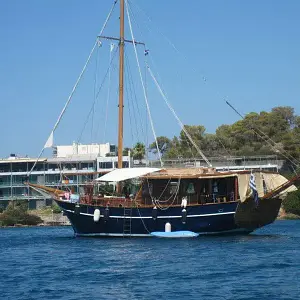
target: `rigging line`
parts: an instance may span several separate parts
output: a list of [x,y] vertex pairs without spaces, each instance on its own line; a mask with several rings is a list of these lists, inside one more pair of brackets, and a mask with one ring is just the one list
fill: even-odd
[[149,66],[148,65],[148,70],[153,80],[161,95],[165,101],[168,107],[173,114],[176,120],[178,121],[179,125],[186,135],[192,144],[196,149],[203,159],[204,159],[208,166],[212,166],[211,164],[204,154],[200,149],[198,146],[191,137],[190,135],[179,118],[166,97],[157,81],[152,72]]
[[[149,144],[148,135],[148,123],[147,112],[147,108],[146,106],[145,115],[145,134],[143,131],[143,125],[141,121],[142,128],[141,126],[143,136],[145,137],[146,153],[146,161],[148,161]],[[134,13],[131,7],[130,1],[128,0],[128,8],[131,14],[133,22],[139,31],[142,40],[145,40],[144,37],[143,33],[137,21]],[[144,59],[145,64],[144,77],[145,88],[147,97],[148,97],[147,86],[147,72],[146,68],[147,64],[147,60],[146,47],[144,43],[143,47],[144,45],[145,61]],[[138,108],[138,103],[136,100],[136,104]],[[139,114],[142,119],[142,114],[139,113]]]
[[189,158],[190,161],[190,159],[194,160],[195,164],[196,162],[196,155],[194,154],[193,147],[192,149],[193,143],[192,146],[189,140],[189,139],[187,139],[186,142],[188,145],[189,149],[191,153],[191,156],[193,157]]
[[134,86],[134,83],[128,57],[126,51],[125,53],[125,58],[127,62],[126,67],[128,69],[129,81],[129,88],[131,93],[133,93],[134,97],[134,101],[132,105],[134,110],[136,105],[136,107],[138,116],[140,117],[139,120],[140,125],[141,129],[141,132],[144,137],[144,131],[142,119],[142,114],[141,114],[139,105],[136,94]]
[[[102,119],[99,116],[98,120],[99,118],[97,126],[96,136],[98,139],[100,127]],[[112,61],[111,66],[111,70],[112,72],[116,70],[116,65],[112,63],[114,63],[114,61]],[[118,97],[118,87],[116,90],[116,94]],[[112,99],[112,94],[111,92],[110,99]],[[111,88],[111,91],[115,89],[113,88]],[[117,49],[116,52],[117,54]],[[99,92],[100,94],[100,89]]]
[[[73,88],[66,103],[55,124],[45,144],[38,157],[30,171],[29,171],[28,175],[29,177],[37,163],[44,151],[46,147],[48,141],[51,137],[59,124],[68,106],[77,87],[89,63],[93,53],[98,43],[98,38],[96,38],[96,40],[91,51],[85,64]],[[118,0],[115,0],[111,9],[100,31],[99,36],[102,35],[103,32],[106,27],[109,20],[114,10],[116,4]]]
[[[142,114],[141,114],[134,85],[134,83],[130,66],[127,53],[125,51],[125,60],[127,61],[126,65],[126,69],[128,77],[128,85],[132,103],[133,113],[136,128],[136,132],[138,140],[144,143],[146,148],[146,139],[143,140],[143,136],[145,139],[144,127],[142,119]],[[145,151],[145,155],[147,155],[147,151]],[[141,134],[142,138],[139,138]],[[137,129],[140,128],[140,131]],[[139,124],[139,126],[138,127],[138,122]],[[139,123],[137,120],[138,119]]]
[[147,108],[152,130],[155,140],[158,153],[161,166],[163,166],[163,164],[160,151],[158,145],[157,138],[154,127],[151,115],[150,108],[148,102],[147,94],[146,93],[142,75],[141,72],[141,70],[136,48],[135,41],[133,34],[132,26],[131,21],[130,15],[129,13],[127,0],[125,0],[127,16],[128,16],[129,26],[133,43],[134,50],[138,67],[141,83],[143,88],[144,96]]
[[[94,93],[93,98],[94,96],[94,103],[96,100],[96,89],[98,80],[98,76],[96,75],[98,75],[97,70],[98,72],[98,62],[99,47],[97,48],[96,61],[95,71],[94,82]],[[92,116],[91,129],[91,141],[93,141],[93,133],[94,121],[95,107],[93,106]]]
[[[160,204],[159,205],[163,204],[161,203],[165,203],[169,202],[172,197],[174,197],[174,194],[171,194],[170,197],[164,200],[162,200],[160,199],[164,196],[163,195],[167,188],[172,178],[170,178],[168,183],[167,184],[165,188],[161,194],[158,198],[159,199],[155,199],[155,202]],[[180,178],[177,182],[176,189],[176,194],[178,193],[180,185]],[[176,199],[176,196],[175,197]]]
[[[255,128],[247,126],[248,127],[263,140],[269,144],[275,151],[277,151],[283,156],[287,159],[296,167],[298,167],[300,163],[297,159],[292,156],[283,149],[284,152],[286,152],[286,155],[279,150],[276,146],[276,142],[274,141],[266,134],[258,128]],[[226,104],[231,108],[244,120],[245,120],[245,117],[240,113],[227,101],[226,100]],[[292,159],[299,163],[297,164],[291,160]],[[274,144],[274,145],[272,144],[273,142]],[[262,134],[263,136],[260,135]]]
[[[142,37],[143,37],[143,35],[141,29],[140,29],[138,24],[135,18],[135,16],[132,9],[130,3],[132,3],[128,0],[129,5],[129,9],[131,13],[132,17],[133,15],[133,20],[138,28],[140,32]],[[145,61],[146,66],[145,67],[145,79],[146,77],[147,72],[147,67],[148,63],[147,62],[147,57],[149,56],[151,61],[155,68],[156,68],[156,63],[155,65],[154,60],[152,56],[147,55]],[[195,161],[195,156],[194,156],[190,146],[189,143],[188,142],[189,147],[190,147],[191,153]],[[162,82],[162,81],[158,72],[157,71],[157,75],[160,82]],[[146,25],[146,27],[150,33],[152,33],[151,29]],[[164,90],[164,89],[161,83],[162,90]],[[165,95],[167,95],[166,91],[164,91]],[[176,71],[177,75],[179,75],[179,73],[177,72]],[[179,154],[178,151],[177,149],[177,154]],[[145,49],[145,46],[144,47]]]
[[[178,54],[180,55],[188,62],[187,56],[180,52],[173,42],[157,27],[159,26],[155,26],[155,27],[157,31],[177,53]],[[155,25],[153,21],[147,13],[140,7],[135,3],[132,5],[136,6],[137,9],[144,14],[144,15],[148,20],[151,23]],[[200,74],[202,79],[205,84],[207,80],[207,78],[202,74]],[[145,23],[148,30],[151,34],[151,31],[148,25],[144,22]],[[195,68],[191,67],[192,70],[196,73],[198,73]],[[218,96],[220,96],[218,92]]]
[[[167,42],[175,51],[178,55],[182,56],[185,61],[188,62],[189,62],[187,56],[186,56],[180,51],[178,49],[175,45],[155,24],[147,13],[140,7],[135,3],[134,4],[139,11],[148,19],[149,23],[153,23],[156,30]],[[209,87],[207,77],[203,75],[201,71],[200,74],[202,80],[205,85]],[[223,97],[222,97],[220,92],[215,90],[212,90],[215,95],[219,98],[225,98]],[[192,66],[191,67],[191,68],[195,74],[199,74],[197,70]],[[149,32],[152,33],[152,31],[147,24],[147,23],[144,22]]]
[[177,141],[175,140],[173,139],[175,138],[174,136],[171,142],[172,143],[172,147],[175,151],[176,153],[174,154],[177,154],[177,159],[180,159],[180,156],[182,156],[180,150],[180,148],[178,144],[178,139],[176,136]]
[[[129,6],[130,11],[132,16],[133,16],[133,20],[135,23],[141,34],[142,38],[143,41],[144,39],[144,35],[143,37],[142,31],[139,26],[137,21],[136,21],[134,13],[130,5],[131,2],[128,0]],[[149,57],[154,67],[157,69],[155,64],[154,61],[153,57],[151,55],[147,55],[146,57],[150,56]],[[157,71],[157,76],[159,80],[161,83],[162,90],[164,90],[161,78]],[[175,73],[176,73],[178,78],[181,80],[181,74],[177,71],[179,70],[175,69]],[[150,33],[152,33],[151,29],[146,25],[146,27]],[[147,61],[146,60],[146,65],[148,65]],[[167,95],[166,91],[163,92]],[[171,44],[172,44],[170,40],[169,42]],[[174,44],[173,47],[175,47]],[[145,44],[144,47],[145,49]]]
[[[164,211],[165,210],[169,209],[174,203],[178,194],[181,181],[181,177],[178,178],[178,183],[176,193],[175,192],[172,202],[166,207],[163,206],[159,203],[161,202],[165,202],[164,200],[160,200],[160,199],[153,198],[150,187],[148,177],[147,180],[146,178],[148,187],[149,195],[153,205],[158,207],[159,209]],[[167,201],[169,201],[172,197],[173,195],[171,195],[168,199]]]
[[[128,71],[129,83],[129,87],[130,91],[133,95],[132,100],[132,106],[134,111],[135,116],[137,114],[140,127],[142,136],[144,136],[144,132],[142,120],[141,121],[142,116],[140,112],[140,108],[138,102],[136,94],[133,80],[130,66],[131,65],[127,65]],[[136,125],[136,129],[138,129],[137,124]],[[137,113],[135,113],[136,110]],[[138,139],[140,139],[139,136]]]
[[[129,118],[130,127],[131,139],[132,143],[131,141],[131,148],[133,148],[133,143],[134,137],[132,127],[131,112],[130,106],[130,102],[128,98],[126,98],[128,104]],[[126,94],[127,92],[127,87],[125,87],[126,89]]]
[[82,130],[77,141],[78,142],[80,141],[86,126],[88,122],[90,116],[94,108],[96,101],[98,98],[100,92],[108,75],[109,71],[114,60],[115,56],[117,52],[118,46],[114,53],[112,57],[112,59],[106,72],[100,86],[97,94],[95,99],[94,100],[91,108],[88,114],[86,119]]
[[[133,143],[134,137],[133,132],[132,121],[130,104],[128,89],[127,85],[125,85],[126,93],[126,95],[128,95],[126,98],[128,104],[129,118],[130,127],[131,139],[132,143],[131,148],[133,148]],[[136,133],[138,137],[137,125],[135,116],[134,114],[134,119],[136,126]],[[129,73],[125,72],[125,77],[127,74],[127,80],[128,78],[128,74]],[[125,61],[126,59],[126,54],[125,56]],[[127,64],[126,62],[125,67]],[[127,67],[126,70],[127,72]],[[125,79],[126,81],[126,78]]]
[[[136,117],[134,103],[132,99],[132,95],[131,82],[129,77],[128,64],[129,66],[128,58],[125,51],[125,62],[126,60],[125,69],[125,73],[127,76],[128,81],[128,85],[125,86],[126,88],[126,92],[128,96],[128,105],[130,105],[129,96],[129,94],[132,101],[133,115],[135,126],[136,135],[138,140],[140,140],[138,129],[138,127]],[[128,92],[128,87],[129,85],[129,90]],[[131,130],[132,132],[132,127]],[[132,142],[133,144],[133,139]],[[129,93],[130,91],[130,95]],[[130,124],[131,126],[131,123]]]
[[[108,105],[110,97],[111,79],[111,65],[109,64],[108,82],[108,89],[106,103],[105,121],[104,126],[104,144],[106,141],[106,129],[107,125],[108,111]],[[112,56],[112,52],[115,45],[116,44],[111,43],[110,46],[109,58],[109,62],[111,62]]]
[[[187,57],[182,53],[178,50],[178,48],[174,45],[170,39],[159,30],[157,26],[156,25],[156,29],[159,34],[170,44],[173,49],[187,61],[188,61]],[[147,13],[136,4],[134,4],[146,17],[149,21],[149,22],[153,23],[152,19],[147,15]],[[207,83],[207,78],[202,74],[200,74],[204,83]],[[298,160],[291,156],[290,157],[298,162],[298,166],[289,159],[289,161],[293,163],[294,165],[298,167],[300,163]],[[220,98],[221,98],[221,94],[217,91],[215,91],[215,94]],[[261,131],[261,134],[265,135],[267,138],[271,140],[266,134]],[[192,67],[191,69],[196,73],[197,73],[196,69]],[[146,24],[147,29],[151,32],[151,31],[147,25]],[[237,111],[236,112],[241,116]],[[258,131],[260,131],[259,128]],[[273,148],[275,147],[273,146],[272,146]],[[277,149],[276,149],[276,150],[280,151]],[[288,152],[287,155],[289,155]],[[225,101],[227,102],[226,99]],[[273,142],[275,143],[274,140]]]
[[[233,156],[231,154],[225,146],[221,139],[221,138],[218,137],[216,133],[216,137],[218,141],[221,145],[225,151],[226,153],[227,151],[228,156],[231,157]],[[222,157],[222,155],[219,155],[219,157]]]
[[[144,40],[144,36],[142,31],[137,21],[133,10],[132,10],[130,1],[128,0],[128,7],[132,17],[133,21],[138,29],[142,38],[140,39]],[[144,135],[145,137],[145,143],[147,146],[148,151],[145,152],[147,153],[146,155],[147,161],[148,159],[149,145],[150,147],[148,136],[148,123],[147,112],[147,108],[146,106],[145,128],[146,134]],[[147,89],[147,70],[148,60],[147,58],[149,55],[146,54],[146,47],[144,43],[144,45],[145,61],[144,59],[145,64],[144,77],[145,83],[145,87],[147,96],[148,96]],[[151,56],[150,55],[150,60],[154,63],[152,64],[155,65],[153,60]],[[151,31],[148,26],[146,26],[149,31],[150,33]],[[160,79],[159,73],[158,76]]]

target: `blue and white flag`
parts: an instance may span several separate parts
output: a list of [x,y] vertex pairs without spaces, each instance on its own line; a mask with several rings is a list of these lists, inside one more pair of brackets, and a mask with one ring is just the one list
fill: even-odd
[[252,173],[251,172],[250,178],[249,185],[252,191],[253,196],[254,200],[256,203],[257,205],[258,201],[258,194],[255,181],[255,175]]

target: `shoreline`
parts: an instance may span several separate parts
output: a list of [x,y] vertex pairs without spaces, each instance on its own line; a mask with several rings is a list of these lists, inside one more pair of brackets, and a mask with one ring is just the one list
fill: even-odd
[[300,216],[295,214],[289,213],[285,213],[284,215],[280,216],[278,216],[276,220],[300,220]]
[[31,225],[27,225],[17,224],[13,226],[0,226],[0,229],[5,228],[19,228],[36,227],[61,227],[72,226],[69,224],[63,224],[59,223],[49,224],[48,223],[46,224]]

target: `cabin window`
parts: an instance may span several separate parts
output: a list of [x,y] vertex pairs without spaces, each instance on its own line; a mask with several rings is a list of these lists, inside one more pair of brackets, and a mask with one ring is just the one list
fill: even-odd
[[174,194],[178,193],[179,185],[178,187],[178,182],[170,182],[169,187],[169,194],[172,195],[176,195]]
[[187,194],[192,195],[190,194],[195,194],[195,190],[194,183],[190,182],[187,187],[186,192]]
[[142,196],[145,197],[150,197],[148,196],[152,195],[153,189],[153,184],[149,182],[145,182],[143,185],[142,192]]

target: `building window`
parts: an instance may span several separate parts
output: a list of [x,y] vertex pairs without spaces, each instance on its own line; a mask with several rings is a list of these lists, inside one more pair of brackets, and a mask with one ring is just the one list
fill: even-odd
[[111,162],[99,162],[99,168],[102,169],[109,169],[113,168],[113,163]]
[[[123,161],[122,164],[122,168],[129,168],[129,162],[127,161]],[[115,168],[118,168],[118,163],[116,161],[115,165]]]

